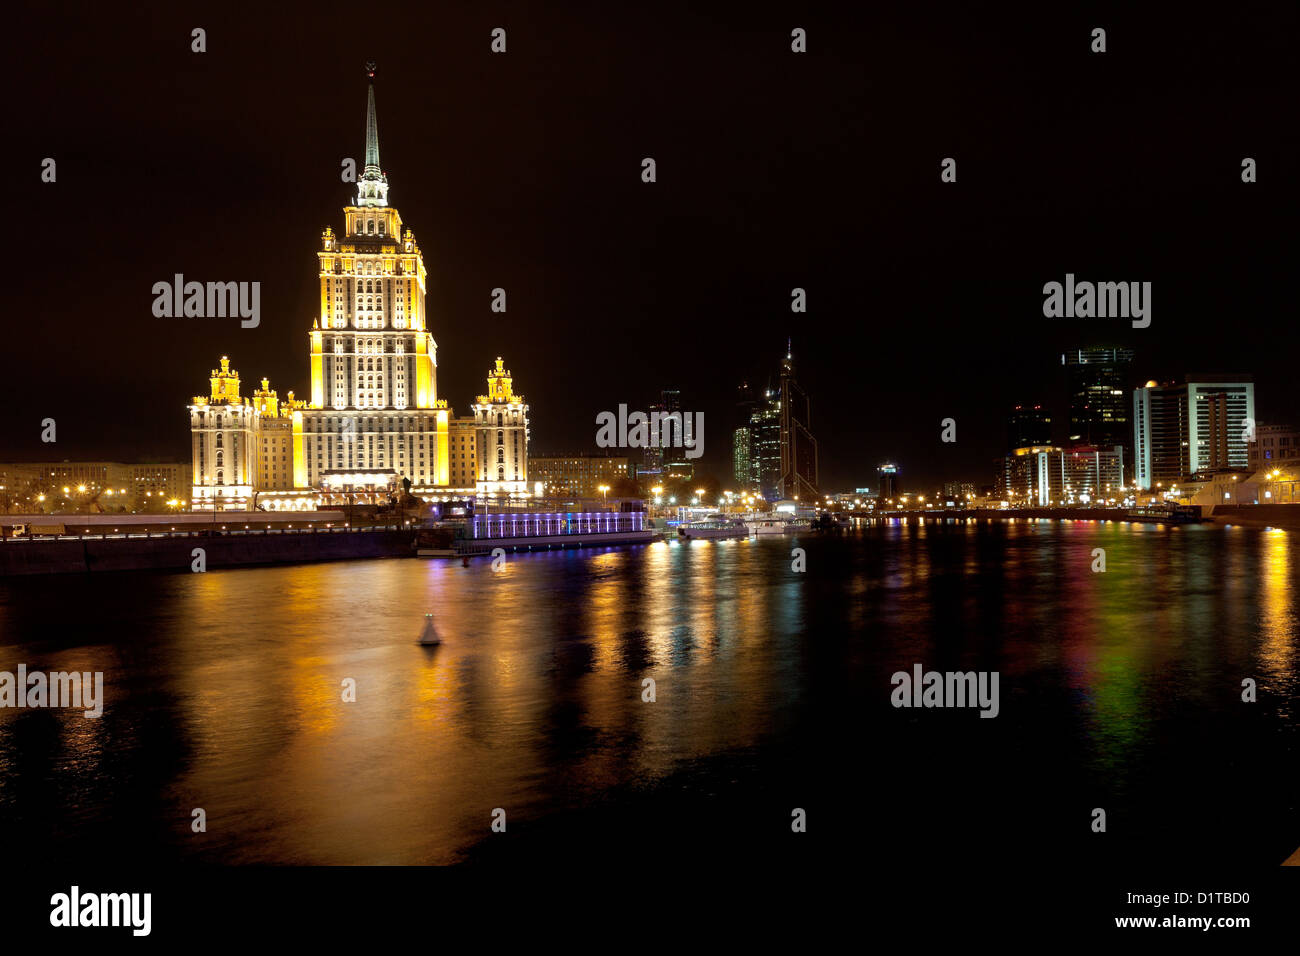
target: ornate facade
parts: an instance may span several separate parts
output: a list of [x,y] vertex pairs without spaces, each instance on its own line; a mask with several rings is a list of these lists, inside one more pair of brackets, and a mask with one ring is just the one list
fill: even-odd
[[211,398],[196,398],[190,412],[194,461],[193,505],[196,509],[289,508],[314,507],[321,489],[347,487],[346,474],[391,474],[398,485],[408,478],[414,494],[527,496],[527,405],[512,389],[512,379],[499,357],[488,377],[488,394],[479,396],[471,417],[456,419],[437,392],[437,349],[426,309],[427,271],[413,233],[388,201],[389,183],[380,165],[373,81],[368,90],[365,163],[352,204],[345,206],[342,233],[325,228],[317,254],[320,285],[320,313],[309,333],[310,401],[278,402],[266,379],[250,401],[239,397],[238,375],[223,357],[221,373],[214,371]]

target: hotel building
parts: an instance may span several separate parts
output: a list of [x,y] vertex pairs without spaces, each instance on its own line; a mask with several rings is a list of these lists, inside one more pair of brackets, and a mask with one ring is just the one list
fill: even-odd
[[379,493],[409,482],[411,493],[423,497],[487,496],[528,497],[528,408],[500,357],[488,375],[488,390],[472,407],[472,415],[456,419],[437,391],[437,351],[426,306],[427,270],[413,233],[389,201],[389,181],[380,167],[374,85],[368,89],[365,162],[353,203],[344,207],[341,233],[325,228],[317,253],[321,311],[308,334],[310,382],[309,401],[278,401],[267,380],[249,400],[239,395],[239,379],[226,358],[213,374],[210,397],[197,397],[190,407],[193,454],[192,500],[196,510],[301,509],[316,507],[319,493],[366,489]]

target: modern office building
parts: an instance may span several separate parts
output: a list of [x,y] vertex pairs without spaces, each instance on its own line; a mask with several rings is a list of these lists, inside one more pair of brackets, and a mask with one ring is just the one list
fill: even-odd
[[902,492],[899,467],[895,464],[885,463],[877,467],[878,489],[878,499],[885,500],[898,497]]
[[737,488],[741,490],[751,490],[751,473],[752,469],[750,443],[750,432],[748,424],[733,429],[732,440],[732,464],[733,480]]
[[1131,420],[1134,350],[1125,348],[1107,347],[1072,348],[1061,355],[1061,361],[1066,371],[1069,410],[1067,436],[1069,443],[1090,447],[1111,448],[1122,445],[1130,462],[1133,437]]
[[1254,386],[1250,376],[1237,374],[1193,374],[1180,383],[1157,384],[1154,380],[1134,391],[1133,408],[1136,483],[1142,490],[1166,486],[1207,472],[1249,468],[1248,424],[1255,424]]
[[780,375],[780,431],[781,495],[783,499],[810,502],[819,500],[818,446],[811,430],[810,400],[796,380],[789,341],[786,355],[781,364]]
[[1041,404],[1018,404],[1013,407],[1007,418],[1007,433],[1006,448],[1010,450],[1023,447],[1051,444],[1052,438],[1052,417]]
[[669,436],[665,425],[660,437],[660,447],[651,450],[656,451],[662,463],[662,480],[694,480],[696,461],[687,455],[687,451],[695,444],[694,427],[694,416],[682,410],[681,390],[674,388],[661,391],[661,401],[657,407],[663,415],[677,416],[681,422],[682,441],[676,441],[675,430],[668,447],[662,447],[663,440]]
[[[637,467],[638,474],[645,476],[652,480],[656,480],[668,477],[669,465],[676,457],[677,474],[688,473],[693,475],[693,465],[685,459],[679,450],[675,456],[671,448],[665,449],[662,444],[651,441],[642,451],[642,464]],[[676,388],[665,388],[660,391],[659,400],[649,406],[648,412],[652,415],[656,413],[663,415],[678,414],[682,420],[683,445],[688,429],[694,427],[688,416],[681,415],[681,391]]]
[[755,477],[752,450],[751,420],[757,403],[747,382],[737,388],[736,412],[732,430],[732,450],[733,480],[737,488],[743,491],[758,491],[758,484]]
[[749,426],[750,442],[751,482],[760,495],[768,501],[775,501],[782,498],[781,481],[782,473],[781,438],[781,402],[779,393],[768,388],[752,413]]

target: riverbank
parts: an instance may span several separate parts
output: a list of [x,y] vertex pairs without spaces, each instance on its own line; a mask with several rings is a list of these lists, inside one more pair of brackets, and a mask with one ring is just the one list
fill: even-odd
[[0,546],[0,576],[13,576],[143,570],[193,571],[198,560],[207,571],[231,567],[307,563],[364,558],[413,557],[415,536],[412,531],[378,530],[331,533],[310,532],[200,536],[181,534],[147,538],[102,538],[11,540]]
[[1211,518],[1215,524],[1241,526],[1255,528],[1277,528],[1291,530],[1300,530],[1300,505],[1288,504],[1263,504],[1259,505],[1221,505],[1215,507]]
[[[1012,521],[1018,520],[1133,521],[1126,509],[1041,507],[1009,509],[932,509],[882,512],[869,515],[850,515],[865,520],[900,519]],[[1288,504],[1266,505],[1217,505],[1211,514],[1204,517],[1201,523],[1207,523],[1264,528],[1269,527],[1300,530],[1300,506]],[[1139,523],[1161,523],[1157,520],[1146,519]]]

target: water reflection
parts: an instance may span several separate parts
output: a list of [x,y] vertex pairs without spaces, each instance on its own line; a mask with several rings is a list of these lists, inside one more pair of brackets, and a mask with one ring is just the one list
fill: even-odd
[[[223,862],[454,862],[484,840],[493,807],[505,807],[512,823],[541,821],[624,794],[680,786],[675,775],[723,754],[743,754],[774,787],[783,778],[775,753],[801,752],[829,799],[838,799],[839,775],[869,759],[890,761],[892,786],[873,795],[895,814],[938,797],[905,782],[978,753],[989,792],[1016,794],[1049,783],[1054,792],[1105,792],[1117,808],[1137,814],[1166,803],[1176,788],[1211,788],[1220,801],[1240,800],[1196,754],[1216,741],[1272,765],[1296,760],[1297,535],[1088,522],[949,523],[890,522],[843,535],[774,540],[669,542],[638,548],[514,554],[494,573],[487,562],[375,561],[173,575],[88,577],[0,584],[0,638],[6,666],[106,671],[107,715],[91,722],[77,714],[0,710],[0,836],[57,842],[121,838],[152,853]],[[998,669],[1005,699],[998,720],[962,723],[888,708],[889,674],[917,662],[941,669]],[[1259,826],[1283,831],[1293,789],[1275,781],[1251,802]],[[1257,672],[1263,702],[1253,713],[1239,707],[1240,680]],[[444,644],[432,649],[415,645],[424,613],[432,613]],[[207,810],[208,834],[188,830],[193,807]],[[1262,837],[1224,833],[1224,852]],[[938,813],[930,819],[934,840],[952,839]],[[1267,734],[1249,720],[1280,721],[1284,734]],[[806,549],[807,571],[791,569],[795,546]],[[1006,839],[1029,848],[1036,838],[1027,830]],[[1105,549],[1106,572],[1092,571],[1096,548]],[[356,702],[344,700],[345,681],[355,682]]]

